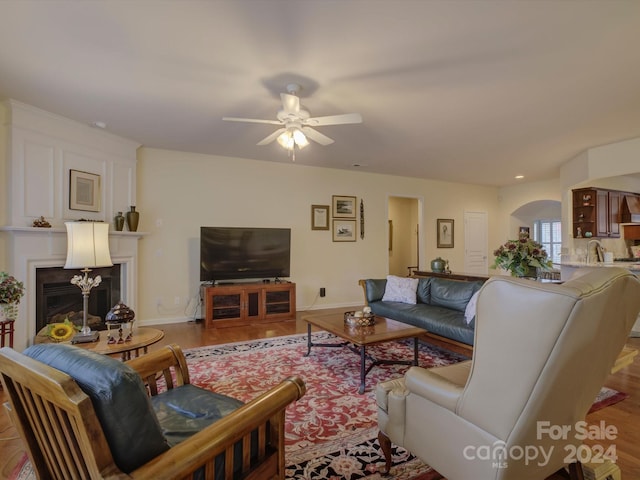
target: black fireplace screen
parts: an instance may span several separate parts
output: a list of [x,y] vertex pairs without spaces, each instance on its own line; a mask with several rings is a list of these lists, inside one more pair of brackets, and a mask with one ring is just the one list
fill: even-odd
[[[78,270],[68,270],[61,267],[36,268],[36,331],[38,332],[50,323],[62,322],[67,318],[78,325],[82,325],[83,315],[83,300],[81,290],[78,286],[70,284],[71,278],[75,275],[83,273]],[[110,267],[95,268],[89,273],[89,277],[101,276],[102,282],[91,290],[88,305],[88,323],[92,330],[105,330],[104,319],[109,310],[121,299],[121,264]]]

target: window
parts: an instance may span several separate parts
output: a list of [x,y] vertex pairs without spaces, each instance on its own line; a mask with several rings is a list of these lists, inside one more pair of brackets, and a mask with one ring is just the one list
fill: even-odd
[[562,236],[561,235],[561,221],[557,220],[536,220],[534,224],[533,238],[542,245],[548,254],[550,259],[555,263],[560,263],[561,257]]

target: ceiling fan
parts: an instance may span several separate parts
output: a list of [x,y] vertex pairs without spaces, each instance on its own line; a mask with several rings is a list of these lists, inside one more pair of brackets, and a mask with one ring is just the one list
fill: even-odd
[[315,117],[310,117],[310,112],[300,105],[300,100],[297,94],[301,87],[297,84],[290,84],[286,86],[287,93],[281,93],[282,107],[276,115],[277,120],[272,120],[230,117],[223,117],[223,120],[228,121],[269,124],[282,126],[280,128],[256,144],[265,145],[277,140],[280,145],[292,153],[296,147],[303,148],[309,144],[310,139],[322,145],[329,145],[335,141],[311,127],[333,125],[362,123],[362,116],[358,113],[354,113]]

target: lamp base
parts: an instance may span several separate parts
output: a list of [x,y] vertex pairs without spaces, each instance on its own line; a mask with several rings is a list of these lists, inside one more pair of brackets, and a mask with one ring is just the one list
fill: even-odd
[[80,333],[76,334],[71,340],[71,344],[81,343],[98,342],[100,334],[99,331],[92,331],[88,334]]

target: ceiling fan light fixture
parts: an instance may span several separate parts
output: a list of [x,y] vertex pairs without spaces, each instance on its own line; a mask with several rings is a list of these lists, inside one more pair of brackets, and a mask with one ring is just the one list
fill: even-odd
[[288,150],[292,150],[296,146],[300,149],[306,147],[309,143],[309,142],[304,134],[300,129],[296,128],[290,128],[278,136],[277,140],[280,145],[284,148]]
[[300,130],[296,128],[294,130],[292,135],[296,145],[300,148],[303,148],[310,144],[306,137],[304,133]]
[[282,147],[288,150],[294,149],[293,148],[295,144],[294,139],[292,133],[288,130],[278,136],[277,141]]
[[307,146],[311,140],[323,146],[331,145],[335,141],[314,128],[330,125],[338,125],[362,123],[362,116],[358,113],[352,113],[332,115],[317,117],[311,117],[309,111],[300,104],[300,100],[297,94],[301,87],[296,84],[290,84],[286,86],[288,93],[280,93],[282,107],[277,111],[276,120],[259,119],[238,117],[222,117],[223,121],[243,122],[274,125],[280,127],[257,143],[257,145],[266,145],[276,140],[282,147],[292,153],[297,146],[299,150]]

